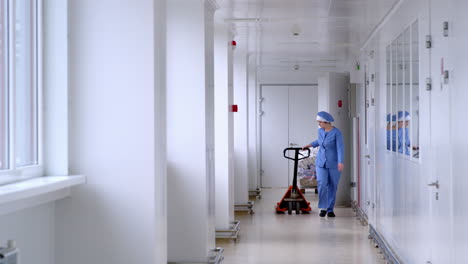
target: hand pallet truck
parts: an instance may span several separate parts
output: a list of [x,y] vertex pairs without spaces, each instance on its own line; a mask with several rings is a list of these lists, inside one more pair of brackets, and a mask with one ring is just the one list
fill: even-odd
[[[307,157],[298,152],[303,148],[286,148],[283,152],[284,157],[291,160],[294,160],[294,174],[292,186],[290,186],[284,195],[280,202],[277,203],[276,208],[276,213],[283,213],[288,210],[288,214],[292,214],[292,211],[295,210],[296,214],[300,214],[301,210],[304,213],[308,213],[312,210],[309,203],[304,196],[298,187],[297,183],[298,161],[310,157],[310,149],[307,149],[308,152]],[[287,157],[286,152],[290,150],[295,150],[295,158]],[[299,158],[299,155],[304,156],[301,158]]]

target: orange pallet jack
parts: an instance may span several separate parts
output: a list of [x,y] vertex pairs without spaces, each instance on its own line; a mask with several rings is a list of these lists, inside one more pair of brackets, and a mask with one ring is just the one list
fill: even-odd
[[[276,213],[283,213],[288,211],[288,214],[292,214],[292,211],[295,210],[296,214],[300,214],[301,210],[304,213],[308,213],[312,210],[309,203],[304,196],[300,190],[297,185],[297,181],[298,161],[310,157],[310,149],[307,149],[309,153],[305,156],[299,152],[302,148],[286,148],[283,152],[284,157],[291,160],[294,160],[294,174],[292,186],[290,186],[284,195],[280,202],[277,203],[276,208]],[[295,150],[295,158],[287,157],[286,152],[290,150]],[[299,155],[304,156],[299,159]]]

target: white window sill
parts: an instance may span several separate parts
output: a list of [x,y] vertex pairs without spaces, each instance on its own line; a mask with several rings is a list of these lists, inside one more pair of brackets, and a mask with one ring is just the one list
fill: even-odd
[[46,203],[65,198],[71,195],[71,187],[83,184],[86,180],[86,177],[81,175],[77,175],[75,176],[50,176],[40,177],[18,182],[0,186],[0,215],[5,214]]

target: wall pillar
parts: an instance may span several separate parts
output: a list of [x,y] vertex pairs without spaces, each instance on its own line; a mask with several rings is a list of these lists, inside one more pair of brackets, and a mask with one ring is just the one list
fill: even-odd
[[167,2],[167,135],[168,213],[168,262],[207,262],[210,250],[215,247],[214,206],[214,75],[213,40],[213,17],[216,6],[214,1],[198,1],[172,0]]
[[237,39],[237,46],[234,52],[234,104],[238,105],[238,111],[234,116],[234,146],[235,176],[235,204],[247,204],[249,197],[249,184],[248,153],[248,84],[247,61],[247,40],[246,36],[240,35],[241,37]]
[[220,20],[215,26],[215,158],[215,168],[216,182],[215,186],[216,192],[216,230],[228,230],[232,221],[234,221],[234,189],[233,162],[232,158],[234,141],[233,134],[233,113],[230,108],[233,103],[233,46],[231,45],[232,37],[229,25]]

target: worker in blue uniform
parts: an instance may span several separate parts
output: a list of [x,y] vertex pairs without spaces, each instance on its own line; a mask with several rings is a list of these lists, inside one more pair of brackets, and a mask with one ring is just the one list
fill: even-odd
[[[406,155],[410,155],[410,146],[411,146],[409,134],[409,127],[408,129],[409,124],[410,116],[409,112],[405,111],[398,111],[398,151],[399,153],[403,153],[403,145],[404,147],[404,152]],[[405,140],[403,140],[403,137],[404,137]],[[404,135],[403,135],[403,131],[404,131]]]
[[318,187],[319,202],[318,207],[322,209],[319,214],[321,218],[326,215],[329,217],[335,217],[334,209],[337,189],[340,177],[344,167],[344,146],[342,132],[331,124],[334,120],[331,114],[322,111],[317,114],[317,119],[319,126],[318,135],[318,139],[303,147],[302,149],[313,147],[320,147],[316,160],[316,168]]

